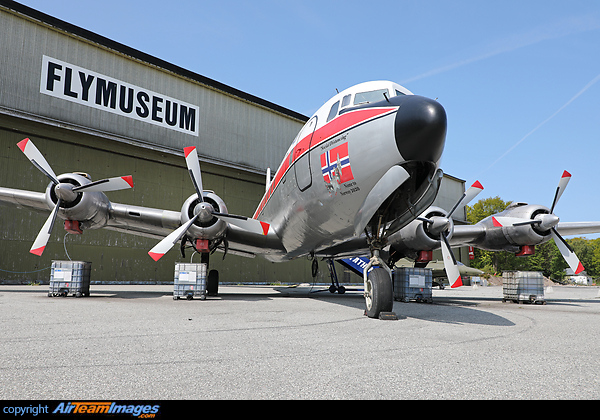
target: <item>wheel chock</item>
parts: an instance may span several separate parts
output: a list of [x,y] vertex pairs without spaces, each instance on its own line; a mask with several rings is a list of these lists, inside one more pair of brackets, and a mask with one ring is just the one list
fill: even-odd
[[397,315],[393,312],[380,312],[379,317],[380,320],[397,320],[399,319]]

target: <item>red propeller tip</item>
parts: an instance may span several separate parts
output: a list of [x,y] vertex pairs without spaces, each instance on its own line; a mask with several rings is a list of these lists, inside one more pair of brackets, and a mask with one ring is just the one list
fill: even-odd
[[33,255],[41,256],[44,251],[45,247],[45,246],[39,248],[30,250],[30,253],[35,254]]
[[463,286],[462,279],[460,275],[457,280],[451,285],[451,288],[454,288]]
[[481,189],[483,190],[484,188],[480,182],[478,181],[474,181],[476,182],[472,184],[472,187],[479,188],[477,189]]
[[26,146],[29,141],[29,138],[27,138],[17,143],[17,146],[22,150],[20,151],[24,152]]
[[124,177],[120,177],[129,184],[132,189],[134,186],[133,180],[132,176],[122,176]]
[[578,274],[582,272],[583,270],[584,272],[584,268],[581,262],[580,261],[577,269],[575,272],[575,274]]
[[566,177],[570,178],[572,176],[569,172],[565,170],[562,175],[562,178],[568,178]]
[[502,224],[494,217],[492,217],[493,225],[493,226],[498,227],[502,227]]
[[263,233],[265,236],[266,234],[267,236],[270,225],[268,223],[264,222],[261,221],[260,223],[262,227]]
[[190,153],[196,148],[195,146],[191,146],[189,147],[185,147],[184,150],[184,155],[186,159]]
[[148,253],[153,260],[156,261],[157,261],[164,256],[164,254],[149,252]]

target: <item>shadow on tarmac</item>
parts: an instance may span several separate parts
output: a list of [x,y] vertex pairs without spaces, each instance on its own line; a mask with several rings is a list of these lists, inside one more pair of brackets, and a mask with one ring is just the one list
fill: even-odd
[[[408,318],[418,319],[426,321],[450,324],[467,324],[497,326],[515,326],[513,322],[501,316],[482,309],[475,309],[479,305],[478,301],[485,300],[501,302],[501,299],[488,298],[466,299],[435,297],[433,303],[401,302],[395,301],[393,309],[400,320]],[[365,306],[362,288],[350,289],[344,295],[332,294],[326,289],[318,290],[313,287],[310,293],[300,291],[295,294],[299,297],[306,297],[320,299],[332,303],[363,310]],[[293,297],[288,288],[274,288]]]

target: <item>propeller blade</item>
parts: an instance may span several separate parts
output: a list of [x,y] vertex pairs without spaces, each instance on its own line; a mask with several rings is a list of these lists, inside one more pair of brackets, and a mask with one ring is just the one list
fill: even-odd
[[101,192],[121,190],[131,188],[134,186],[132,176],[130,175],[128,176],[116,177],[97,181],[81,186],[73,188],[72,192]]
[[467,204],[475,198],[484,188],[479,181],[475,181],[472,185],[463,195],[461,199],[457,202],[449,213],[447,217],[450,218],[454,211],[459,208]]
[[551,231],[552,236],[557,246],[563,257],[571,269],[576,275],[585,270],[579,259],[576,255],[573,250],[569,245],[558,233],[553,227]]
[[450,248],[450,246],[444,234],[440,234],[441,244],[441,248],[445,270],[451,287],[452,288],[458,287],[463,285],[462,280],[456,260]]
[[184,153],[186,162],[191,179],[200,201],[203,201],[203,189],[201,173],[197,152],[196,147],[192,146],[193,147],[184,147]]
[[44,157],[29,138],[27,138],[17,143],[17,145],[35,167],[43,173],[56,185],[59,183],[58,179],[50,166]]
[[57,213],[61,203],[61,200],[58,200],[53,210],[41,229],[32,246],[29,252],[35,255],[41,256],[46,246],[51,234],[57,215]]
[[571,178],[571,174],[565,170],[562,175],[558,185],[552,205],[549,213],[553,213],[556,205],[558,201],[562,195],[567,185]]
[[267,235],[271,224],[254,219],[242,216],[212,212],[213,215],[233,225],[241,228],[247,231],[263,235]]
[[151,249],[148,253],[153,260],[157,261],[165,255],[183,236],[194,222],[198,218],[198,214],[191,219],[187,222],[171,233]]

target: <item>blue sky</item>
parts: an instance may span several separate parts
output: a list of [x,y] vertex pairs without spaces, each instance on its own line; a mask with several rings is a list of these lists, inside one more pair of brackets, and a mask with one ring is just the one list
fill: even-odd
[[550,206],[562,172],[567,169],[573,176],[555,211],[562,221],[600,221],[600,2],[594,0],[544,1],[531,0],[375,1],[228,0],[208,1],[102,0],[21,0],[21,3],[190,70],[309,116],[337,91],[364,81],[384,79],[398,82],[417,94],[439,99],[448,114],[448,134],[442,165],[445,172],[471,183],[478,179],[486,188],[478,198],[500,196],[503,200],[522,201]]

